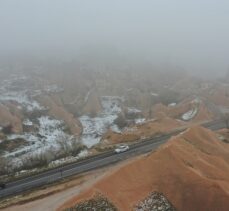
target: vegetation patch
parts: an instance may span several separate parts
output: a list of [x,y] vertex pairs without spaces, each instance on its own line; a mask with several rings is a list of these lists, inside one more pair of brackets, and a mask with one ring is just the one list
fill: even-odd
[[122,129],[127,126],[127,120],[126,120],[124,115],[120,114],[118,114],[118,117],[114,120],[114,124],[115,124],[120,128],[118,129]]
[[11,152],[17,148],[21,147],[19,146],[24,146],[28,145],[28,142],[22,138],[15,138],[17,139],[9,140],[5,140],[0,143],[0,153],[4,151],[6,151]]
[[11,134],[12,132],[13,127],[10,123],[9,125],[5,126],[2,128],[2,132],[7,135]]

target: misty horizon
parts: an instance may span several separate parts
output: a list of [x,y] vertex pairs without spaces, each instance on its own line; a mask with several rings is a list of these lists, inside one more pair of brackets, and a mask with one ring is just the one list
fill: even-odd
[[0,41],[1,47],[0,54],[2,59],[18,58],[36,58],[46,60],[56,59],[64,62],[65,61],[77,60],[86,54],[91,58],[97,59],[99,54],[101,59],[126,59],[143,61],[158,65],[176,66],[189,72],[200,75],[222,76],[228,69],[229,65],[228,61],[229,45],[228,39],[229,35],[229,28],[228,24],[229,14],[229,4],[226,0],[217,2],[204,0],[188,2],[178,1],[115,1],[115,2],[100,0],[92,2],[78,1],[55,1],[51,0],[45,1],[37,1],[21,0],[0,1],[0,20],[1,32]]

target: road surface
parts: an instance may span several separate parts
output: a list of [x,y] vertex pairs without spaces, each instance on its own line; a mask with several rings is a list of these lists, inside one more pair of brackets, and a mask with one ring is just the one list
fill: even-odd
[[[118,154],[114,153],[114,150],[110,151],[88,158],[76,163],[68,164],[62,167],[60,167],[22,179],[13,182],[7,183],[5,189],[0,189],[0,198],[3,198],[9,196],[18,194],[53,182],[56,182],[64,178],[96,169],[116,163],[128,158],[149,152],[156,149],[161,145],[168,141],[170,137],[180,133],[181,129],[180,131],[169,133],[171,134],[164,135],[146,140],[142,140],[141,142],[131,145],[129,150],[125,152]],[[212,130],[217,130],[225,127],[225,123],[221,121],[215,121],[208,123],[204,124],[203,126],[208,128]]]

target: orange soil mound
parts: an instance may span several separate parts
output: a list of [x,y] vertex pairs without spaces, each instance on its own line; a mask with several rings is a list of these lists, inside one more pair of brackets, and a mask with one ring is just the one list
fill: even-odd
[[139,134],[134,131],[135,132],[125,132],[124,134],[120,134],[112,131],[110,130],[108,131],[107,132],[103,137],[102,142],[102,143],[109,144],[115,144],[125,142],[129,142],[133,141],[138,140],[141,138]]
[[156,117],[158,117],[158,114],[162,112],[163,113],[167,116],[169,116],[173,118],[179,118],[186,112],[191,109],[191,105],[190,102],[188,103],[181,103],[173,107],[168,107],[164,105],[160,104],[155,105],[153,109],[153,112]]
[[[22,131],[22,122],[18,115],[17,116],[16,110],[13,114],[8,107],[1,104],[0,105],[0,126],[6,126],[10,124],[11,126],[12,124],[12,128],[13,132],[17,133],[21,133]],[[13,105],[9,106],[13,108]],[[15,105],[14,107],[16,107]]]
[[83,113],[89,115],[87,114],[94,116],[102,110],[102,109],[100,101],[98,94],[94,91],[92,91],[89,95],[87,101],[86,101],[84,106],[83,107]]
[[38,99],[41,103],[44,106],[49,108],[49,114],[54,117],[58,119],[63,120],[68,126],[72,134],[77,135],[79,135],[81,132],[81,125],[79,121],[75,118],[74,118],[73,114],[70,113],[64,109],[64,107],[60,101],[61,100],[57,97],[53,96],[43,96]]
[[107,140],[104,142],[112,144],[116,143],[127,142],[138,140],[142,137],[150,137],[154,135],[165,133],[173,130],[185,125],[185,123],[181,121],[179,121],[166,117],[163,118],[159,120],[151,121],[145,123],[141,125],[138,125],[131,130],[126,131],[120,134],[115,132],[109,131],[104,135],[103,140]]
[[209,97],[210,101],[213,102],[218,105],[223,106],[229,106],[229,99],[228,88],[226,87],[221,87],[219,88],[214,90]]
[[90,197],[96,192],[100,192],[110,199],[120,210],[132,210],[133,206],[146,197],[150,192],[155,191],[162,192],[178,210],[190,211],[195,210],[199,211],[206,210],[216,210],[225,211],[229,210],[229,145],[220,141],[214,133],[207,129],[199,127],[194,127],[182,134],[173,138],[154,153],[139,159],[120,168],[97,183],[87,191],[71,199],[59,208],[59,210],[71,206],[80,201]]
[[221,129],[217,131],[218,137],[223,141],[227,143],[229,143],[229,130],[225,128],[223,129]]
[[196,122],[209,121],[213,119],[214,115],[208,110],[204,104],[201,104],[199,107],[199,109],[197,115],[193,118],[193,122]]
[[196,107],[194,106],[198,106],[198,111],[197,115],[190,121],[195,122],[208,121],[212,119],[213,118],[213,114],[207,109],[203,102],[200,102],[199,106],[194,104],[193,99],[189,99],[182,102],[175,106],[168,107],[164,105],[160,104],[155,105],[153,109],[154,116],[158,118],[160,118],[162,115],[163,112],[164,116],[167,116],[171,118],[176,118],[180,119],[183,114],[192,109]]

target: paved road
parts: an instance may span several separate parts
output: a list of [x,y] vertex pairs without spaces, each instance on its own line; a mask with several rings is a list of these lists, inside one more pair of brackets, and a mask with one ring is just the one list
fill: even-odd
[[[146,140],[144,140],[138,143],[131,145],[129,150],[125,152],[118,154],[114,153],[113,151],[109,151],[105,153],[85,159],[82,161],[60,167],[29,177],[13,182],[6,184],[6,189],[0,189],[0,198],[7,197],[5,196],[15,195],[34,188],[39,187],[43,185],[58,181],[62,179],[67,177],[99,168],[116,163],[128,158],[149,152],[158,148],[162,144],[168,141],[169,138],[181,132],[182,131],[176,131],[178,132],[173,132],[169,134],[156,137]],[[216,121],[208,123],[202,125],[210,129],[215,130],[226,127],[225,126],[224,122],[220,121]]]

